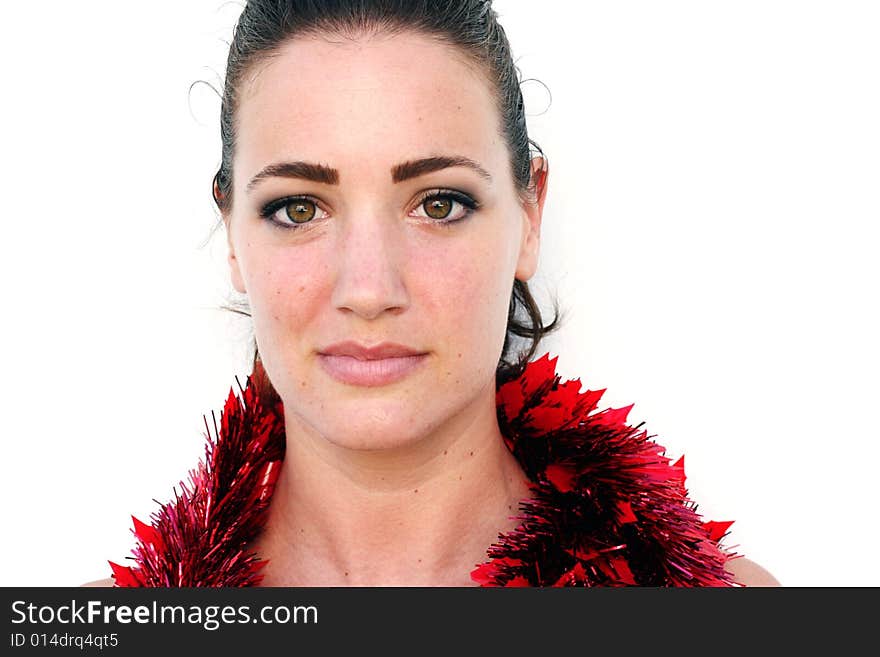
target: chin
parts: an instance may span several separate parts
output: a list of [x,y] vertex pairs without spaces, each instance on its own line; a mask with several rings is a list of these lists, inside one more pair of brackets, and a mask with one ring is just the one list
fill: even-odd
[[442,377],[454,380],[477,380],[474,372],[458,372],[451,376],[438,377],[435,370],[427,369],[396,384],[386,386],[366,387],[346,386],[318,379],[311,379],[312,383],[305,391],[291,390],[291,404],[285,403],[285,412],[291,412],[317,436],[340,448],[362,451],[376,451],[406,449],[418,444],[436,431],[440,426],[456,417],[485,391],[478,388],[471,389],[467,386],[443,384]]
[[285,405],[285,413],[291,412],[307,427],[319,437],[340,448],[368,451],[405,448],[416,443],[438,423],[430,422],[430,417],[438,413],[437,409],[424,408],[424,404],[403,395],[391,395],[384,398],[337,398],[333,401],[328,400],[318,404],[297,408],[298,404]]
[[387,451],[408,448],[418,443],[427,431],[427,427],[418,427],[412,422],[406,422],[399,418],[392,417],[382,418],[372,418],[368,415],[360,418],[354,418],[332,426],[317,426],[318,430],[327,441],[341,448],[357,451]]

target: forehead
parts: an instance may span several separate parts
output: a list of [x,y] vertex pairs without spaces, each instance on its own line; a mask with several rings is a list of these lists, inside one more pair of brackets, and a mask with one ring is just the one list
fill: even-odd
[[364,163],[374,170],[382,166],[387,178],[390,167],[404,160],[438,154],[467,156],[490,168],[504,166],[504,149],[499,133],[499,122],[492,89],[483,74],[453,47],[419,34],[404,33],[349,40],[312,37],[292,40],[277,53],[259,64],[243,82],[236,120],[237,127],[236,168],[245,177],[269,163],[293,158],[324,163],[340,169],[340,182],[344,184],[346,175],[365,175]]

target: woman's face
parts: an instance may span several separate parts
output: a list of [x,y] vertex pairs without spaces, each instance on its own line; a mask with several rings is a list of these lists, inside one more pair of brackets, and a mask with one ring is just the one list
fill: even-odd
[[[296,40],[257,66],[242,85],[237,120],[238,140],[234,163],[233,206],[226,217],[233,287],[248,296],[261,358],[290,420],[338,445],[358,449],[400,448],[494,398],[495,369],[500,357],[514,278],[528,280],[536,268],[541,205],[522,203],[515,190],[506,147],[489,85],[452,48],[415,34],[332,43],[318,38]],[[384,345],[388,350],[358,351]]]

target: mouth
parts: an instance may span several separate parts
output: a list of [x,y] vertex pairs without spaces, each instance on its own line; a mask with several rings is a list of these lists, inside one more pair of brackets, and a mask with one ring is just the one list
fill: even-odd
[[332,345],[319,351],[318,358],[325,372],[334,379],[344,384],[355,386],[372,387],[392,384],[405,378],[417,370],[428,359],[428,353],[402,345],[391,343],[384,343],[371,347],[367,347],[354,342],[345,342]]

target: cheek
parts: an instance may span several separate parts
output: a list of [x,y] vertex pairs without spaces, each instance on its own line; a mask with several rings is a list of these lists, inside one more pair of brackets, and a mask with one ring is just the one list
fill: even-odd
[[[429,233],[408,241],[402,274],[411,305],[409,313],[399,323],[407,329],[421,334],[416,340],[458,358],[458,354],[480,361],[484,354],[488,362],[503,343],[515,266],[508,241],[494,220],[477,230],[467,231],[460,236],[439,238]],[[334,264],[339,254],[330,240],[317,240],[292,247],[251,238],[243,252],[243,270],[257,339],[264,357],[272,358],[269,352],[305,355],[323,329],[335,328],[336,317],[332,307]]]
[[317,313],[329,293],[326,289],[329,274],[326,257],[316,249],[307,247],[294,249],[267,245],[253,245],[249,250],[246,284],[258,340],[290,344],[291,338],[302,334],[301,328]]
[[482,239],[461,240],[452,248],[433,248],[430,254],[422,253],[420,261],[426,263],[415,268],[419,273],[417,289],[413,291],[418,303],[425,309],[425,315],[436,325],[438,344],[456,345],[457,350],[494,350],[496,342],[499,350],[503,341],[513,277],[513,269],[505,251]]

